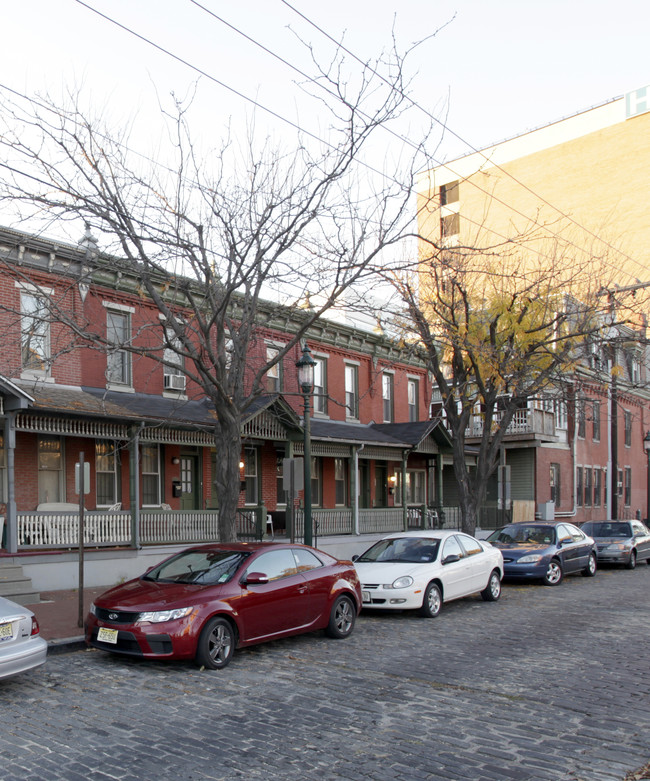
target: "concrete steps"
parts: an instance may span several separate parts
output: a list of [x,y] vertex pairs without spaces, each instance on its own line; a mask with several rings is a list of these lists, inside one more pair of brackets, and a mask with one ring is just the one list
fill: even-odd
[[0,559],[0,596],[11,600],[19,604],[24,605],[32,604],[40,602],[40,594],[34,591],[32,585],[31,578],[25,576],[21,565],[12,562],[4,563]]

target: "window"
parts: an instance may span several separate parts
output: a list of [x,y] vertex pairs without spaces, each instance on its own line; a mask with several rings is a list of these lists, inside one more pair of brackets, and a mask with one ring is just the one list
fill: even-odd
[[312,506],[321,506],[321,462],[319,457],[311,457],[311,500]]
[[[406,474],[406,489],[405,493],[407,505],[413,505],[424,504],[426,500],[425,481],[426,474],[424,470],[409,470]],[[402,505],[402,488],[401,484],[402,474],[398,472],[395,504]]]
[[415,379],[409,379],[407,383],[408,416],[409,422],[414,422],[418,421],[419,417],[418,400],[419,402],[419,382]]
[[464,552],[455,536],[450,536],[444,543],[441,560],[443,563],[447,556],[456,555],[461,559],[465,556]]
[[581,507],[583,504],[583,467],[576,467],[576,505]]
[[44,503],[59,502],[63,500],[62,480],[63,464],[61,440],[57,437],[40,436],[38,440],[38,504]]
[[265,574],[270,581],[276,580],[297,574],[296,562],[291,549],[280,549],[263,553],[252,562],[248,569],[251,572],[259,572]]
[[244,465],[245,491],[245,503],[248,505],[257,505],[258,501],[258,466],[257,451],[253,448],[249,448],[245,450]]
[[480,543],[468,536],[462,535],[458,535],[457,539],[458,539],[463,549],[467,556],[477,555],[483,552],[483,549]]
[[566,401],[562,400],[556,400],[554,404],[555,418],[555,422],[556,428],[561,429],[567,429],[567,408]]
[[131,385],[131,374],[130,357],[128,352],[120,348],[130,342],[130,314],[122,312],[107,310],[107,340],[110,345],[108,349],[106,378],[108,382],[123,385]]
[[577,436],[581,438],[585,438],[586,434],[586,420],[585,399],[578,399],[576,403],[577,427]]
[[459,234],[459,224],[460,218],[458,213],[448,214],[440,218],[440,231],[443,238]]
[[550,499],[554,502],[556,507],[559,507],[561,500],[561,473],[560,464],[556,463],[550,463]]
[[6,457],[4,431],[0,431],[0,502],[6,502],[7,499],[5,490],[6,480]]
[[335,483],[335,504],[338,506],[344,506],[347,502],[347,466],[346,459],[342,458],[335,458],[334,461]]
[[50,364],[50,325],[48,304],[46,298],[22,290],[21,295],[21,353],[22,369],[29,372],[35,372],[41,374],[48,374]]
[[388,423],[393,422],[394,418],[393,402],[394,378],[392,374],[388,373],[384,373],[382,376],[382,388],[383,410],[383,422]]
[[627,508],[631,505],[631,490],[632,486],[631,469],[630,467],[625,467],[624,472],[624,504]]
[[96,498],[96,502],[97,506],[110,506],[116,503],[117,499],[117,471],[116,442],[108,440],[100,440],[95,443]]
[[346,364],[345,369],[345,393],[346,417],[358,419],[359,415],[358,400],[358,367],[355,365]]
[[311,551],[299,548],[294,548],[293,553],[296,563],[298,573],[309,571],[315,569],[321,568],[324,564]]
[[601,406],[599,401],[593,401],[593,441],[600,441],[600,408]]
[[184,373],[184,358],[180,353],[182,346],[181,341],[174,331],[170,326],[165,326],[165,342],[171,346],[164,349],[163,353],[164,367],[164,388],[170,390],[181,391],[185,391],[186,379]]
[[142,502],[143,506],[159,506],[161,502],[160,483],[160,457],[159,446],[156,444],[142,444],[141,449],[142,496]]
[[286,494],[284,488],[284,454],[278,454],[276,457],[276,505],[286,505]]
[[[267,390],[270,392],[280,392],[282,389],[282,365],[281,361],[279,361],[269,368],[267,372]],[[276,359],[280,353],[280,349],[276,347],[267,346],[266,351],[266,360],[267,364]]]
[[601,482],[602,478],[602,471],[599,469],[595,469],[593,477],[593,503],[594,507],[599,507],[601,504],[601,498],[602,486]]
[[459,201],[459,181],[457,180],[440,186],[440,205],[446,205]]
[[630,447],[632,438],[632,415],[630,411],[624,410],[624,442],[626,447]]
[[584,472],[584,506],[586,507],[591,506],[592,502],[592,469],[588,467],[585,467]]
[[327,414],[328,409],[327,402],[327,359],[320,357],[315,357],[313,399],[313,405],[314,413]]

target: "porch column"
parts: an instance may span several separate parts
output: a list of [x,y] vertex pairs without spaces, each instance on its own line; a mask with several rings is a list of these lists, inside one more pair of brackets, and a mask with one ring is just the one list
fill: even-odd
[[131,545],[138,550],[141,546],[140,537],[140,483],[139,479],[140,467],[139,449],[140,433],[144,424],[141,424],[140,427],[132,429],[129,446],[129,474],[131,509]]
[[15,412],[7,412],[5,419],[5,433],[7,453],[7,494],[5,523],[6,531],[6,548],[9,553],[17,553],[17,510],[15,496],[15,447],[16,443],[15,426]]
[[401,479],[402,487],[402,512],[403,530],[408,532],[408,510],[406,492],[407,462],[409,451],[403,451],[402,458],[402,475]]
[[360,535],[359,514],[359,453],[363,446],[353,446],[353,454],[351,474],[351,483],[350,487],[353,521],[353,531],[355,535]]

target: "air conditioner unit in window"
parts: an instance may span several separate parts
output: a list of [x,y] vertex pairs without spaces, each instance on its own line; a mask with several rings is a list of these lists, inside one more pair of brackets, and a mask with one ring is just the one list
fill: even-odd
[[184,375],[172,374],[164,374],[164,388],[167,389],[179,391],[184,391],[186,387],[186,378]]

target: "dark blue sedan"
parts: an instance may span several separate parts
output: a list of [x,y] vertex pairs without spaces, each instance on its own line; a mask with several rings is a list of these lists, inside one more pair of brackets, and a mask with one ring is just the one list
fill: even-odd
[[549,522],[514,523],[496,530],[488,537],[488,541],[502,552],[504,563],[504,577],[515,579],[537,579],[550,586],[559,585],[565,574],[580,572],[584,576],[591,577],[595,575],[597,566],[596,542],[573,524],[561,521]]

